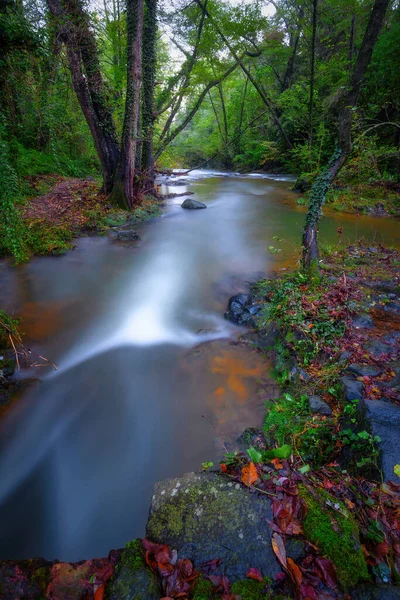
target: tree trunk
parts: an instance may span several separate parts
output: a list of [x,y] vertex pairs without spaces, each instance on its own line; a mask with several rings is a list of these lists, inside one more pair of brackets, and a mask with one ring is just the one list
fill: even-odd
[[349,87],[341,102],[341,108],[339,116],[338,148],[335,152],[328,167],[319,175],[312,188],[311,195],[302,241],[303,252],[302,263],[304,268],[318,271],[318,226],[327,191],[345,162],[352,149],[351,132],[353,109],[357,104],[359,94],[364,77],[372,56],[373,49],[381,29],[390,0],[375,0],[374,4],[354,69],[351,75]]
[[122,135],[120,159],[117,170],[113,189],[110,200],[119,207],[128,210],[140,202],[140,195],[135,184],[135,167],[140,107],[140,89],[142,73],[142,49],[143,27],[143,0],[127,0],[127,85],[125,111]]
[[58,0],[48,0],[49,9],[56,23],[60,40],[65,44],[74,88],[83,113],[90,129],[101,165],[103,176],[103,186],[105,193],[111,191],[119,154],[117,136],[110,109],[107,106],[96,45],[94,38],[89,26],[88,18],[83,10],[79,0],[68,0],[63,4]]
[[60,0],[48,0],[49,9],[56,23],[59,38],[65,45],[74,89],[92,135],[103,173],[103,189],[107,194],[111,191],[119,155],[117,136],[110,109],[107,105],[96,44],[93,34],[90,29],[88,17],[85,13],[79,0],[66,0],[63,5]]
[[157,0],[145,0],[145,8],[143,38],[143,73],[142,96],[142,134],[143,138],[142,145],[141,167],[142,175],[142,190],[145,195],[147,193],[154,194],[155,190],[154,186],[155,174],[153,152],[153,141],[155,116],[154,93],[156,65],[156,38],[157,24],[156,20],[157,6]]

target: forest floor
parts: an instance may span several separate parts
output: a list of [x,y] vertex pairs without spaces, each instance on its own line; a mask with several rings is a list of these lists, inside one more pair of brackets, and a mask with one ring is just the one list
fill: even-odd
[[[326,199],[326,204],[335,211],[356,214],[365,214],[373,216],[387,216],[400,217],[400,183],[396,183],[392,181],[379,180],[371,182],[352,184],[339,180],[332,187],[328,193]],[[308,193],[299,199],[299,204],[306,204],[308,201]]]
[[118,228],[144,221],[161,214],[160,202],[151,197],[145,196],[141,205],[129,212],[117,208],[111,205],[104,194],[99,193],[100,183],[92,178],[77,179],[60,176],[47,175],[30,178],[28,188],[32,190],[32,196],[23,200],[19,206],[23,222],[26,228],[26,244],[30,255],[50,255],[63,254],[73,247],[72,242],[73,238],[85,235],[103,234],[108,228]]

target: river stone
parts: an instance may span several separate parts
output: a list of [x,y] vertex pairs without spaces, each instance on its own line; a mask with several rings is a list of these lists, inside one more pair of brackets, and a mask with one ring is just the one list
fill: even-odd
[[185,209],[203,209],[207,208],[206,204],[203,203],[192,198],[187,198],[181,205],[181,207]]
[[146,537],[155,542],[167,544],[177,549],[179,558],[189,558],[197,568],[204,562],[218,558],[222,559],[222,568],[225,575],[232,581],[245,578],[247,570],[252,567],[256,568],[264,575],[274,579],[279,570],[271,544],[271,530],[268,524],[272,519],[271,502],[269,498],[251,492],[238,483],[232,482],[229,478],[218,473],[189,473],[179,478],[166,480],[156,484],[146,531]]
[[378,339],[374,339],[367,343],[364,347],[373,357],[378,358],[383,354],[389,354],[394,351],[392,346],[383,342]]
[[354,377],[350,376],[345,376],[341,378],[343,390],[344,397],[346,401],[361,400],[363,393],[363,384],[361,381],[357,381]]
[[265,328],[254,331],[248,332],[241,336],[240,340],[255,347],[256,348],[265,351],[271,349],[274,345],[278,337],[280,332],[278,327],[276,323],[269,323]]
[[[224,313],[224,318],[238,325],[244,325],[254,327],[255,323],[253,319],[253,313],[250,311],[253,306],[254,298],[253,294],[248,294],[240,293],[230,298],[228,302],[228,311]],[[260,305],[254,305],[258,307]]]
[[118,231],[116,240],[121,241],[134,241],[140,239],[140,238],[139,234],[135,231],[131,229],[126,229],[128,230],[122,230]]
[[308,399],[310,408],[313,413],[317,413],[323,415],[328,416],[332,414],[332,410],[329,405],[329,404],[322,400],[319,396],[315,395],[308,396]]
[[383,370],[371,365],[361,365],[356,363],[348,365],[347,370],[356,375],[357,376],[362,377],[366,376],[371,377],[375,377],[381,374]]
[[381,438],[379,445],[381,456],[381,463],[384,480],[391,480],[400,483],[400,477],[394,474],[394,466],[399,463],[399,459],[398,444],[400,432],[400,406],[383,401],[363,399],[359,406],[363,422],[367,421],[373,435]]
[[366,313],[362,313],[362,314],[356,316],[352,321],[353,326],[357,328],[368,329],[372,329],[375,327],[374,322],[371,316]]
[[351,593],[351,600],[400,600],[400,588],[392,586],[386,585],[363,584],[356,587]]

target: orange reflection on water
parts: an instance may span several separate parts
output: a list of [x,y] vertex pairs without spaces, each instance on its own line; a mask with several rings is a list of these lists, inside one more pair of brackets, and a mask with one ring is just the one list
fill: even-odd
[[[243,360],[234,357],[227,352],[226,352],[221,356],[216,356],[213,358],[213,362],[211,370],[213,374],[220,374],[227,377],[227,385],[230,391],[234,392],[241,402],[245,402],[249,396],[249,391],[243,380],[247,377],[259,377],[262,373],[262,368],[260,364],[252,368],[245,364]],[[213,392],[216,395],[222,395],[221,391],[224,388],[219,388]]]

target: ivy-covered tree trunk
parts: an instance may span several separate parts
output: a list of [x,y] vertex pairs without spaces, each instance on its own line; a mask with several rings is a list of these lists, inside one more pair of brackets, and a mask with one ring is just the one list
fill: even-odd
[[127,0],[127,85],[124,120],[123,126],[120,158],[110,199],[114,204],[126,210],[130,209],[141,200],[135,180],[136,151],[137,147],[140,110],[140,90],[142,74],[142,49],[143,27],[143,0]]
[[339,115],[338,147],[335,152],[328,167],[318,177],[313,185],[302,240],[303,251],[302,262],[304,268],[318,271],[319,254],[318,249],[318,227],[322,208],[328,189],[345,163],[352,149],[351,131],[353,112],[357,104],[359,94],[364,77],[369,64],[376,41],[383,24],[384,19],[390,0],[375,0],[374,4],[354,69],[351,75],[349,87],[341,101]]
[[118,139],[111,112],[106,100],[106,95],[102,78],[97,48],[93,33],[90,28],[89,18],[83,9],[80,0],[48,0],[48,6],[56,24],[59,41],[65,44],[74,89],[83,113],[92,134],[96,149],[101,165],[103,177],[103,188],[106,194],[111,192],[119,157]]
[[153,141],[155,114],[154,93],[156,66],[156,38],[157,24],[156,20],[157,8],[157,0],[145,0],[144,26],[143,33],[143,71],[142,94],[142,152],[141,159],[142,181],[141,186],[144,194],[148,193],[153,194],[155,193],[154,185],[155,175],[153,151]]

